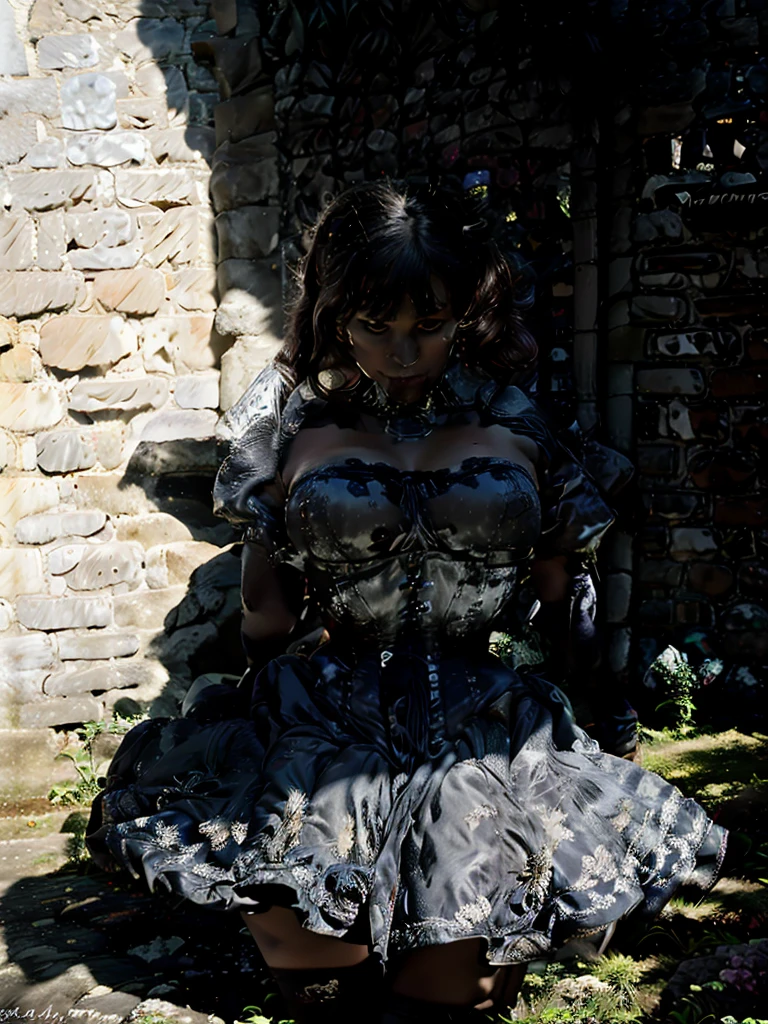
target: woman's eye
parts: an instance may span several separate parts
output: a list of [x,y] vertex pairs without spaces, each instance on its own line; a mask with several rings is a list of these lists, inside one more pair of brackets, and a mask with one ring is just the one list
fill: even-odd
[[359,321],[367,331],[374,334],[384,334],[388,329],[388,325],[383,323],[363,320]]
[[439,330],[443,323],[443,320],[432,319],[431,319],[420,322],[420,330],[428,332],[433,332]]

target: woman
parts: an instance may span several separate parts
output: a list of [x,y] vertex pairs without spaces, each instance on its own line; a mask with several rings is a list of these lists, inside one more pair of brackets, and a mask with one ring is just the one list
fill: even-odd
[[[213,488],[216,511],[246,528],[242,567],[243,639],[251,666],[237,692],[219,684],[188,693],[179,719],[145,720],[126,736],[111,765],[105,790],[94,803],[87,844],[99,864],[117,860],[138,876],[214,909],[240,910],[297,1021],[365,1020],[379,1004],[383,962],[387,970],[383,1022],[468,1020],[480,1010],[512,1005],[526,963],[580,939],[602,949],[620,917],[655,914],[681,884],[711,886],[723,859],[726,833],[661,778],[604,752],[577,726],[563,692],[541,677],[516,672],[489,652],[489,634],[512,624],[519,587],[529,576],[546,608],[571,601],[613,517],[592,474],[552,434],[525,393],[507,383],[536,353],[516,311],[516,279],[481,224],[469,223],[460,198],[380,181],[348,189],[327,208],[313,234],[281,356],[256,381],[229,420],[242,426]],[[617,468],[606,449],[592,448],[591,467],[605,482]]]

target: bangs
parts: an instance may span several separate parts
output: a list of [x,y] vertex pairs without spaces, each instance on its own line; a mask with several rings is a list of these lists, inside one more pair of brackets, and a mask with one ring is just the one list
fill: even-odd
[[[430,258],[416,245],[400,247],[393,253],[393,247],[385,245],[360,254],[344,276],[344,299],[340,315],[346,317],[361,309],[376,319],[387,320],[394,319],[406,296],[410,297],[419,315],[423,317],[430,316],[455,300],[455,282],[461,265],[449,259]],[[442,301],[435,292],[431,280],[432,275],[441,280],[449,293]]]

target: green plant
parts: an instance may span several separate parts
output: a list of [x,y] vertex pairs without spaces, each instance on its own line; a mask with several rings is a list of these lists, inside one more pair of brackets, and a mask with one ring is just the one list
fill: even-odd
[[[261,1007],[250,1005],[243,1008],[241,1012],[242,1019],[234,1022],[234,1024],[294,1024],[294,1021],[290,1019],[282,1019],[276,1022],[273,1017],[268,1017],[264,1015]],[[248,1017],[242,1016],[252,1010],[251,1016]]]
[[130,1018],[132,1024],[177,1024],[177,1021],[159,1013],[150,1012],[146,1013],[142,1013],[134,1017]]
[[620,1007],[629,1010],[635,1010],[637,990],[641,977],[641,969],[632,957],[618,953],[614,953],[603,957],[593,966],[592,973],[597,979],[608,984]]
[[103,733],[122,735],[139,722],[149,716],[143,715],[124,717],[113,711],[112,720],[88,721],[75,730],[79,743],[74,750],[63,750],[56,758],[68,758],[73,763],[78,775],[77,779],[55,784],[48,793],[48,799],[54,804],[61,806],[80,806],[90,804],[102,788],[95,761],[94,750],[94,743],[97,736]]
[[693,717],[696,707],[693,701],[693,694],[699,685],[697,674],[689,664],[685,655],[672,646],[668,646],[653,662],[648,671],[649,677],[660,684],[661,690],[665,697],[657,706],[656,711],[666,707],[671,710],[672,718],[672,727],[678,736],[690,735],[694,728]]

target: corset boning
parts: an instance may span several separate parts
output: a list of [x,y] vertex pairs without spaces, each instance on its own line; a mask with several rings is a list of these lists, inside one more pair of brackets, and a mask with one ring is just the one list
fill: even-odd
[[528,559],[541,531],[541,510],[534,481],[522,467],[499,458],[479,457],[466,459],[458,470],[402,471],[384,463],[367,463],[357,458],[314,468],[294,482],[286,507],[287,536],[301,556],[310,587],[331,624],[361,641],[385,645],[409,637],[434,637],[447,641],[464,639],[494,629],[514,595],[520,564]]

